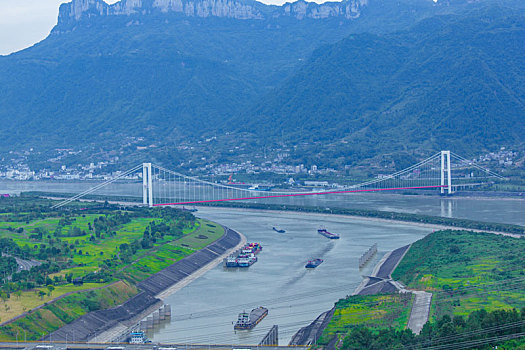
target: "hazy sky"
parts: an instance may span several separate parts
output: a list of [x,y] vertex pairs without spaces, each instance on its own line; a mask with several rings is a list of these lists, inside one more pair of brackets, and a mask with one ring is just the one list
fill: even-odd
[[[4,55],[30,46],[40,41],[46,37],[57,21],[59,4],[70,1],[64,0],[0,0],[0,54]],[[105,2],[112,3],[117,2],[115,0]]]
[[[0,0],[0,55],[5,55],[22,49],[31,46],[45,38],[56,23],[58,14],[58,8],[61,3],[70,2],[67,0]],[[263,0],[262,2],[269,4],[281,4],[292,0]],[[104,0],[108,3],[114,3],[119,0]],[[323,2],[322,0],[318,0],[315,2]]]

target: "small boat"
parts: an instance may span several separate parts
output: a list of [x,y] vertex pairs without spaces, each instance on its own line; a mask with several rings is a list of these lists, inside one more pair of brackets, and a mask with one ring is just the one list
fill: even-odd
[[276,227],[272,227],[274,228],[272,229],[278,233],[285,233],[286,231],[282,229],[277,229]]
[[307,264],[306,263],[305,268],[315,268],[319,266],[323,261],[323,259],[315,259],[313,260],[309,260]]
[[318,229],[318,233],[330,239],[338,239],[341,237],[337,234],[329,232],[325,229]]
[[246,330],[253,329],[268,313],[268,309],[262,306],[252,310],[249,314],[245,312],[239,314],[237,322],[234,327],[235,330]]

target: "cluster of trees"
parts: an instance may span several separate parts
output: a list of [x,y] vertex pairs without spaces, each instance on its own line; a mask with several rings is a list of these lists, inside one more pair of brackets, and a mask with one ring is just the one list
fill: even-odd
[[51,279],[50,275],[59,271],[67,267],[68,263],[51,262],[47,261],[38,266],[34,266],[29,270],[22,270],[11,274],[11,279],[3,279],[2,290],[10,293],[19,290],[25,290],[32,289],[39,286],[45,286],[63,283],[68,280],[71,281],[72,276],[68,274],[65,279],[61,276],[55,276]]
[[525,308],[521,308],[521,312],[515,309],[509,310],[497,310],[489,312],[483,309],[472,312],[468,317],[458,316],[451,317],[446,315],[434,323],[427,322],[419,335],[413,334],[411,330],[396,331],[392,328],[377,330],[362,326],[354,327],[344,339],[341,349],[346,350],[370,349],[368,350],[403,349],[407,348],[416,349],[421,349],[433,346],[443,346],[443,348],[454,348],[453,344],[467,342],[478,343],[479,348],[490,347],[499,344],[503,341],[494,337],[517,334],[525,332]]
[[15,258],[8,256],[0,256],[0,276],[5,279],[6,278],[18,270],[18,265],[15,259]]
[[[81,210],[75,209],[60,213],[38,208],[28,207],[22,198],[14,198],[9,200],[9,206],[5,207],[0,206],[0,211],[5,211],[8,215],[2,215],[0,219],[12,222],[18,219],[29,220],[40,218],[61,216],[56,229],[50,231],[44,227],[37,227],[25,233],[30,239],[35,240],[34,244],[19,245],[13,238],[0,238],[0,251],[4,256],[0,256],[0,291],[4,296],[9,297],[11,293],[43,286],[51,286],[63,283],[72,283],[73,275],[69,273],[64,276],[48,277],[52,274],[74,266],[73,254],[88,254],[77,248],[81,243],[79,238],[74,243],[65,241],[62,237],[76,237],[87,236],[83,239],[94,241],[116,235],[118,228],[138,217],[159,218],[164,220],[152,220],[144,232],[142,238],[129,243],[122,244],[111,258],[107,259],[100,263],[100,269],[96,272],[81,276],[84,281],[98,282],[112,280],[113,268],[124,262],[129,263],[138,250],[151,248],[158,240],[162,239],[167,235],[176,237],[182,235],[185,228],[193,226],[195,222],[195,218],[191,213],[171,208],[156,209],[142,208],[126,208],[122,211],[115,207],[106,206],[102,209],[89,207]],[[35,266],[28,270],[18,271],[18,265],[14,257],[25,259],[36,259],[42,262],[40,266]],[[74,225],[78,217],[94,213],[101,214],[88,224],[87,230]],[[24,227],[9,227],[10,232],[24,233]]]
[[[151,248],[157,241],[162,239],[166,236],[172,236],[172,239],[182,237],[184,228],[193,227],[195,223],[195,216],[189,212],[179,210],[172,208],[166,208],[163,210],[154,209],[154,211],[157,217],[160,217],[164,220],[159,222],[151,221],[145,230],[141,239],[139,240],[135,240],[129,244],[124,243],[119,246],[119,251],[118,258],[122,261],[127,263],[132,261],[132,257],[138,250]],[[116,262],[106,259],[105,264],[109,266],[113,265]]]

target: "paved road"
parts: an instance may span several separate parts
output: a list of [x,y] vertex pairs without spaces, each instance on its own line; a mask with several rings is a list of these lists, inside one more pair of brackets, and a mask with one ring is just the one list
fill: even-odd
[[408,328],[412,330],[416,334],[420,333],[424,325],[428,320],[430,309],[432,297],[432,293],[421,291],[411,291],[415,296],[408,324]]
[[[42,263],[38,261],[32,259],[28,260],[25,260],[18,257],[14,257],[16,261],[19,266],[19,270],[29,270],[33,267],[36,266],[40,266]],[[9,254],[2,253],[2,256],[7,257],[11,257],[11,255]]]

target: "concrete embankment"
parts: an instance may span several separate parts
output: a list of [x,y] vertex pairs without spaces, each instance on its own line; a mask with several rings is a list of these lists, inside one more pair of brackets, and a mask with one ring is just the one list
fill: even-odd
[[[386,293],[394,293],[399,291],[399,284],[391,280],[391,275],[410,247],[410,244],[387,253],[375,266],[371,276],[365,277],[361,284],[357,288],[352,295],[368,295]],[[289,345],[308,345],[315,344],[330,321],[335,311],[335,307],[330,310],[323,313],[314,321],[309,325],[300,329],[293,337]]]
[[369,295],[387,293],[393,293],[399,291],[399,283],[391,280],[391,275],[411,246],[407,245],[390,252],[386,254],[378,263],[375,267],[371,275],[364,278],[362,282],[354,292],[353,295]]
[[86,342],[92,341],[107,342],[118,336],[160,307],[163,303],[161,299],[183,287],[221,262],[231,251],[236,249],[246,241],[243,235],[224,226],[225,234],[215,242],[153,275],[139,284],[140,293],[123,304],[114,308],[95,311],[82,316],[76,320],[45,337],[44,340],[62,341],[71,340]]
[[332,318],[335,311],[335,306],[330,310],[324,312],[320,315],[309,325],[300,329],[297,333],[295,333],[290,342],[289,345],[310,345],[315,344]]

